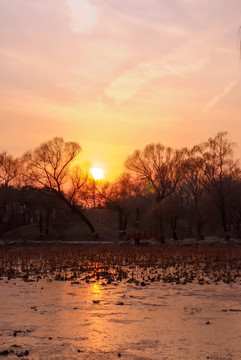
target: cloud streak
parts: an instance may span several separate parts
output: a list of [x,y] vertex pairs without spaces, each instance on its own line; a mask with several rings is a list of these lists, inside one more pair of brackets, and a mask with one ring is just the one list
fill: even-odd
[[213,108],[221,99],[230,93],[233,88],[238,82],[238,80],[235,80],[230,83],[219,93],[212,98],[206,105],[203,110],[203,112],[207,112]]
[[165,57],[161,60],[155,60],[138,64],[133,68],[126,71],[111,83],[105,90],[105,95],[108,97],[113,98],[116,102],[121,103],[132,99],[144,85],[153,79],[166,76],[179,76],[198,71],[203,68],[206,62],[206,58],[200,59],[196,58],[195,54],[189,53],[182,51],[182,53],[173,54]]

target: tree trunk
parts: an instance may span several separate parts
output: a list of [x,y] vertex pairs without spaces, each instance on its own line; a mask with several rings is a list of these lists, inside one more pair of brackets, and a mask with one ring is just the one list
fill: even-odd
[[50,210],[51,209],[47,208],[46,213],[46,226],[45,233],[48,237],[49,233],[50,218]]
[[161,244],[164,244],[165,242],[165,240],[163,230],[163,226],[162,219],[161,217],[157,217],[158,219],[160,230],[160,236]]
[[129,214],[127,214],[124,216],[123,229],[123,233],[126,237],[127,235],[127,226]]
[[225,237],[226,241],[229,241],[230,239],[230,237],[227,224],[227,218],[225,206],[224,199],[222,198],[220,202],[220,206],[221,218],[222,225],[224,232],[224,239]]
[[177,217],[172,217],[171,222],[172,234],[173,240],[177,241],[178,240],[177,229]]
[[74,204],[70,203],[61,192],[56,191],[52,191],[72,210],[72,212],[78,215],[81,220],[87,225],[92,235],[97,239],[99,238],[99,235],[97,234],[93,225],[90,221],[84,214],[79,207],[78,207]]
[[197,231],[197,239],[200,240],[204,240],[204,235],[202,233],[203,222],[199,220],[196,221]]
[[97,234],[93,225],[90,221],[84,214],[81,210],[74,205],[73,204],[69,204],[70,209],[80,217],[88,227],[93,236],[98,239],[99,237],[99,235]]
[[139,228],[139,226],[140,212],[138,206],[136,209],[136,214],[135,227],[138,228]]
[[121,208],[119,208],[118,211],[119,227],[119,238],[122,239],[124,234],[123,223],[123,212]]
[[42,214],[40,214],[39,219],[39,226],[40,236],[40,240],[44,239],[43,238],[43,218]]
[[240,220],[237,220],[236,229],[237,227],[237,235],[238,239],[241,239],[241,233],[240,224]]

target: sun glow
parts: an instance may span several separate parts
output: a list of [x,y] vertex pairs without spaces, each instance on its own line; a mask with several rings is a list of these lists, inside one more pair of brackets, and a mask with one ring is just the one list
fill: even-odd
[[97,180],[101,180],[103,178],[104,174],[104,170],[102,168],[96,167],[92,167],[91,169],[90,167],[90,172],[94,179]]

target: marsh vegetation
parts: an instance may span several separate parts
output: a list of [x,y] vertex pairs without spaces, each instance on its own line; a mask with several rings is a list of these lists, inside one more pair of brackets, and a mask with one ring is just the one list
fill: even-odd
[[98,281],[105,284],[122,282],[132,283],[138,286],[146,286],[153,282],[166,282],[180,284],[185,284],[195,282],[202,284],[213,282],[240,283],[241,273],[241,248],[237,246],[223,246],[201,247],[189,246],[183,247],[179,246],[159,247],[116,246],[112,245],[100,246],[53,246],[45,247],[41,246],[5,248],[0,249],[0,276],[6,278],[21,278],[25,281],[37,281],[43,278],[59,281],[84,282],[93,282]]

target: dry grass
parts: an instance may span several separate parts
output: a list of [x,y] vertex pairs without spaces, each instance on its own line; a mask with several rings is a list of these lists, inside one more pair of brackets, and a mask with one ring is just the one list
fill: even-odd
[[241,247],[234,246],[190,247],[173,246],[169,247],[104,246],[77,246],[73,246],[25,247],[4,247],[0,249],[0,277],[5,278],[21,278],[26,281],[35,281],[41,278],[46,278],[50,280],[69,280],[75,283],[83,281],[101,281],[105,283],[124,281],[144,286],[154,281],[171,282],[181,284],[197,281],[201,284],[213,282],[241,282]]

